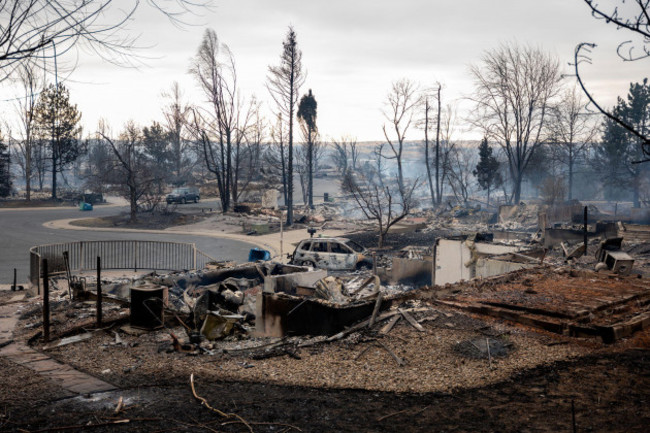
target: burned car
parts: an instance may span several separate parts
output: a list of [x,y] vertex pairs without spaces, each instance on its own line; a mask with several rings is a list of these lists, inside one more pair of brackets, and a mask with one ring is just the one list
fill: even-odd
[[369,256],[368,252],[364,247],[357,243],[348,239],[342,238],[309,238],[301,241],[297,246],[291,258],[292,264],[332,270],[351,270],[370,269],[373,265],[372,260]]

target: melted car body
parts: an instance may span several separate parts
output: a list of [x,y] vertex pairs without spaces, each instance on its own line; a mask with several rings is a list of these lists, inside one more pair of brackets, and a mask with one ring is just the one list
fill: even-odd
[[309,238],[301,241],[297,246],[292,257],[292,263],[297,265],[310,266],[323,269],[334,270],[347,270],[368,269],[372,268],[372,259],[368,257],[368,252],[364,247],[355,242],[345,238]]

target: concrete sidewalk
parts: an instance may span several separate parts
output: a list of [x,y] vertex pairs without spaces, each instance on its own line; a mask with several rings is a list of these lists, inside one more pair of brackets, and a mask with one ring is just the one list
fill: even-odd
[[[282,233],[272,233],[264,235],[260,235],[250,236],[245,234],[235,233],[209,231],[201,228],[193,228],[189,226],[181,228],[175,227],[162,230],[138,229],[116,228],[91,228],[72,225],[71,222],[78,220],[87,219],[85,218],[76,218],[72,219],[64,219],[51,221],[42,225],[48,228],[55,229],[78,230],[86,231],[88,230],[99,231],[151,233],[179,234],[210,237],[236,240],[256,245],[261,248],[266,249],[270,251],[273,259],[282,262],[286,261],[286,255],[293,252],[297,243],[304,239],[310,237],[306,229],[287,230]],[[341,230],[324,230],[316,235],[322,237],[343,237],[348,232]]]
[[20,292],[0,305],[0,356],[32,370],[43,378],[47,379],[64,388],[68,397],[81,394],[90,394],[117,389],[113,385],[83,372],[76,370],[70,366],[56,361],[45,354],[35,350],[21,342],[13,342],[13,331],[19,319],[21,312],[21,306],[27,305],[24,292]]

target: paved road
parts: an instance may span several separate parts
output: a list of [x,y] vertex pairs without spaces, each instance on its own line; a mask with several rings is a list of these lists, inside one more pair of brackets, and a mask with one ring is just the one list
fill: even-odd
[[[29,248],[35,245],[84,240],[153,240],[196,243],[198,249],[219,260],[234,260],[240,262],[247,260],[248,252],[253,245],[235,240],[196,236],[165,234],[130,233],[52,229],[44,227],[43,223],[53,220],[88,216],[96,217],[114,215],[125,209],[118,207],[96,206],[92,212],[82,213],[77,208],[47,209],[23,209],[17,210],[0,209],[0,284],[12,283],[13,269],[16,268],[19,284],[28,281],[29,265]],[[197,206],[207,208],[216,206],[216,202],[201,201],[198,205],[187,205],[187,209],[191,206]],[[183,206],[178,206],[178,210],[183,210]]]

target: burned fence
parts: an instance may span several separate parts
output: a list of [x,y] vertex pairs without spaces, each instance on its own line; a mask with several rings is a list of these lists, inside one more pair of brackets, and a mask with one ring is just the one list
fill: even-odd
[[96,258],[101,257],[103,270],[120,269],[131,269],[135,271],[139,269],[162,270],[184,270],[201,269],[208,263],[215,260],[196,248],[195,243],[185,243],[158,241],[119,240],[109,241],[82,241],[35,246],[30,249],[30,282],[40,295],[40,277],[42,277],[42,259],[48,259],[49,273],[66,272],[66,262],[64,252],[67,252],[68,262],[67,266],[70,270],[79,271],[96,270]]

